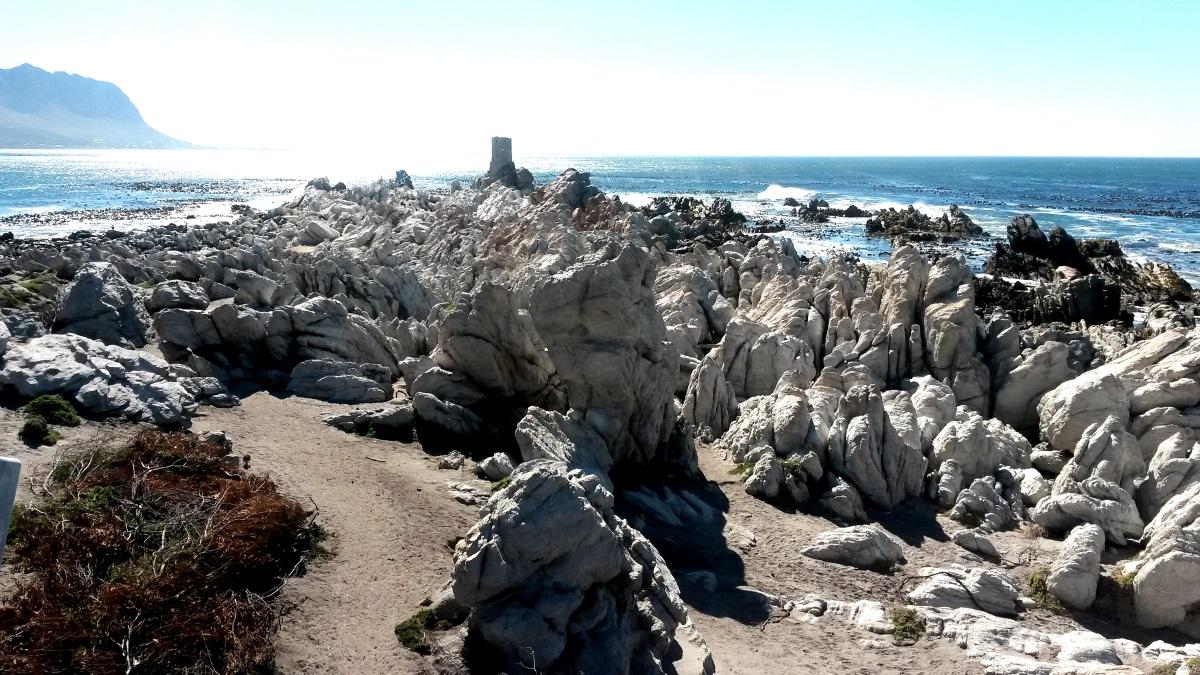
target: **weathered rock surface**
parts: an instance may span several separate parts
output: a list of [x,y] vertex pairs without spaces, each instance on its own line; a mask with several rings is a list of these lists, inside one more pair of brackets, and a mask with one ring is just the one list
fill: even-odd
[[986,569],[921,568],[917,575],[924,580],[907,594],[907,600],[915,605],[950,608],[973,608],[1000,616],[1015,616],[1018,612],[1018,591],[1013,582],[1002,571]]
[[1047,590],[1068,607],[1081,610],[1089,608],[1095,600],[1099,578],[1101,557],[1105,546],[1105,533],[1098,525],[1086,523],[1073,528],[1064,543],[1047,579]]
[[97,262],[87,264],[80,268],[64,291],[54,322],[55,332],[76,334],[121,347],[139,348],[145,345],[151,335],[150,321],[136,288],[128,283],[113,264]]
[[1190,614],[1200,611],[1200,484],[1195,484],[1167,502],[1155,518],[1147,525],[1144,539],[1147,543],[1134,580],[1134,592],[1137,620],[1143,626],[1152,628],[1177,625],[1184,622]]
[[44,394],[57,394],[73,399],[83,410],[98,416],[112,416],[164,426],[187,425],[203,397],[217,397],[221,403],[237,404],[219,382],[210,378],[176,377],[167,363],[153,356],[72,334],[41,336],[25,343],[9,345],[0,374],[0,384],[10,387],[22,397],[34,397]]
[[906,561],[901,543],[893,536],[884,531],[876,525],[862,525],[841,528],[824,532],[818,535],[811,544],[800,551],[805,555],[815,559],[867,569],[880,569],[887,570]]
[[456,549],[451,581],[455,601],[470,610],[469,627],[475,636],[500,652],[509,669],[536,668],[549,672],[663,672],[672,644],[689,638],[703,644],[690,623],[675,580],[652,544],[612,512],[613,496],[595,475],[548,460],[533,460],[518,467],[509,486],[488,501],[481,511],[481,518]]
[[318,359],[312,359],[300,362],[292,371],[288,387],[289,391],[300,396],[333,402],[348,403],[368,403],[387,401],[391,396],[391,372],[380,364],[361,364]]

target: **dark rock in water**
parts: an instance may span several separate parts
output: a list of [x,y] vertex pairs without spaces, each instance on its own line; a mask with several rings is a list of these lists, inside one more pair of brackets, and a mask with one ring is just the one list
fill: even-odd
[[845,217],[865,217],[870,215],[869,213],[852,204],[845,209],[842,215]]
[[1039,228],[1035,220],[1029,214],[1014,217],[1008,228],[1008,243],[997,243],[994,253],[985,264],[985,272],[1002,277],[1051,281],[1063,275],[1064,267],[1076,270],[1079,275],[1100,274],[1136,305],[1162,301],[1191,302],[1193,295],[1190,285],[1167,265],[1159,263],[1135,264],[1124,255],[1119,243],[1113,240],[1099,239],[1078,241],[1059,226],[1051,229],[1048,235]]
[[310,180],[306,185],[306,188],[311,187],[323,191],[330,191],[332,187],[327,177],[321,177]]
[[786,207],[798,207],[801,205],[799,201],[791,197],[789,197],[784,200],[783,205]]
[[345,183],[340,181],[334,185],[333,188],[334,191],[344,191],[348,188]]
[[1117,321],[1130,322],[1131,316],[1122,308],[1121,289],[1100,276],[1093,274],[1047,284],[1028,285],[994,277],[978,277],[977,282],[977,305],[984,313],[992,308],[1004,308],[1015,321],[1036,324],[1052,322],[1071,323],[1079,321],[1095,324]]
[[395,182],[398,186],[410,189],[414,189],[413,183],[407,171],[403,170],[397,170],[395,176]]
[[951,205],[947,212],[935,219],[919,211],[911,205],[905,209],[899,210],[889,208],[879,211],[865,223],[865,229],[868,236],[885,236],[901,241],[926,241],[939,237],[979,236],[983,234],[982,228],[973,222],[968,215],[955,205]]

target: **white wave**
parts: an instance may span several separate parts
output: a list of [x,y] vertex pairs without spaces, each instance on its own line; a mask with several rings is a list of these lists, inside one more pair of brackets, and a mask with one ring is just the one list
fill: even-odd
[[1182,253],[1200,253],[1200,244],[1194,243],[1170,242],[1161,242],[1157,244],[1158,248],[1170,251]]
[[763,200],[783,200],[790,197],[799,201],[806,201],[817,195],[817,191],[796,187],[787,187],[776,184],[772,184],[767,189],[757,194],[758,199]]
[[614,193],[618,194],[622,202],[638,208],[648,206],[655,197],[660,195],[649,193],[629,192]]

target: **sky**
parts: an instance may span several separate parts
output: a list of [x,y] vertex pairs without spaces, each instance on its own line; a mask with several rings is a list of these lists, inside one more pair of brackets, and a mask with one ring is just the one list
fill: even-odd
[[130,96],[152,127],[188,142],[216,146],[332,149],[358,147],[419,157],[484,152],[490,135],[512,136],[516,155],[945,155],[1200,156],[1200,2],[1052,1],[716,1],[516,2],[372,0],[269,1],[0,0],[0,68],[26,63],[114,82]]

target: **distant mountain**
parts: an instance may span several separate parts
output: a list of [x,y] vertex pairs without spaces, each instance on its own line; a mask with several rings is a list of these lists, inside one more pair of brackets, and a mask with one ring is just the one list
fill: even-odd
[[114,84],[62,72],[52,73],[28,64],[9,69],[0,69],[0,148],[82,147],[97,148],[146,148],[187,147],[186,143],[162,134],[149,126],[129,98]]

